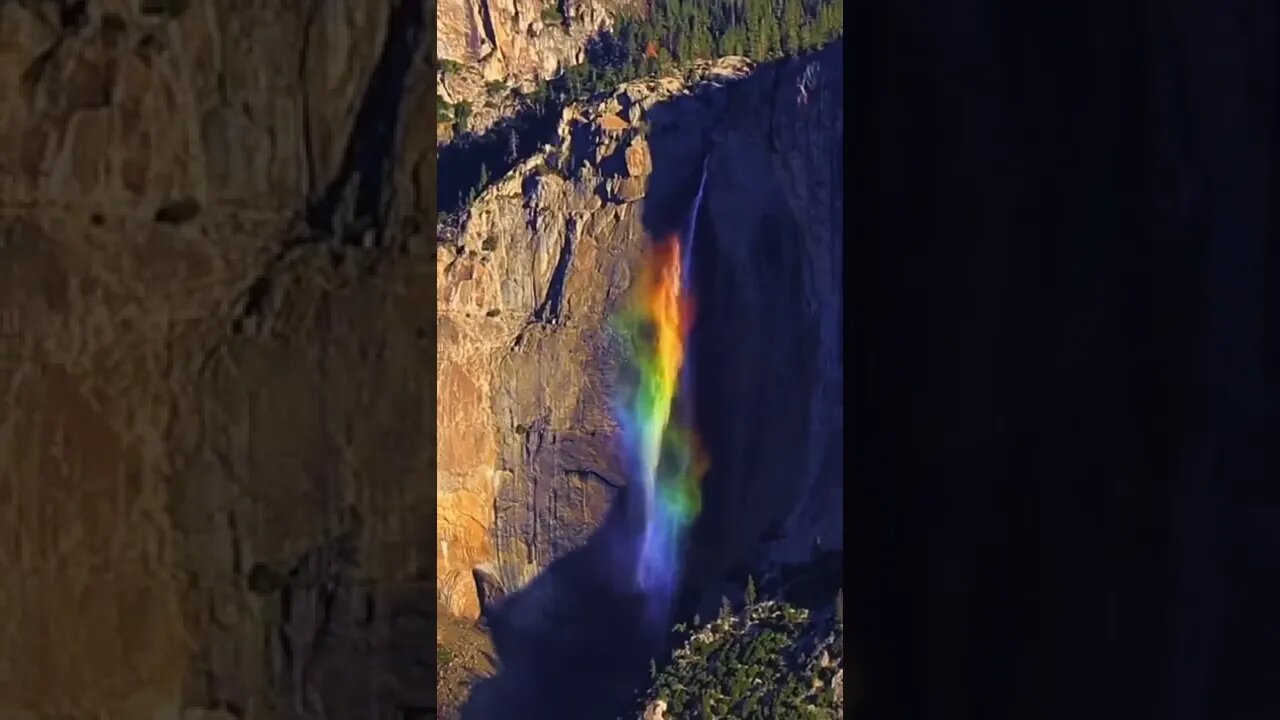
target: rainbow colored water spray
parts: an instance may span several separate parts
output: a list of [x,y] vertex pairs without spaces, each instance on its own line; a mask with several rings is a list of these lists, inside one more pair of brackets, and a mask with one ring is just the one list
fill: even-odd
[[700,483],[709,465],[694,429],[685,368],[694,309],[688,274],[695,221],[702,193],[700,186],[685,233],[683,253],[678,233],[651,243],[625,308],[616,319],[616,325],[630,341],[635,384],[625,388],[615,405],[633,475],[633,486],[641,491],[642,509],[635,578],[640,588],[649,594],[670,597],[678,577],[685,533],[701,508]]

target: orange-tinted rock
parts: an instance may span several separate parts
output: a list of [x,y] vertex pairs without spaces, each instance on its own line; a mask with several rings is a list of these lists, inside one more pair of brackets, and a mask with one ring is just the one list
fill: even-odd
[[438,457],[439,471],[446,473],[467,473],[479,466],[491,466],[495,460],[496,448],[494,444],[488,393],[483,391],[465,366],[449,363],[439,367],[439,381],[437,420],[440,447]]
[[613,132],[619,132],[628,128],[629,124],[626,120],[615,114],[610,114],[602,117],[599,122],[600,127],[606,131]]

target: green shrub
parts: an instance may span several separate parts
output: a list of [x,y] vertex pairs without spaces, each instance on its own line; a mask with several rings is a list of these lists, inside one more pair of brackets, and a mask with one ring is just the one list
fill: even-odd
[[564,24],[564,16],[557,7],[553,5],[549,5],[544,7],[541,12],[541,19],[544,23],[549,25],[556,24]]
[[667,716],[685,718],[794,718],[798,720],[827,720],[843,716],[843,697],[838,702],[834,679],[843,666],[842,628],[836,623],[834,609],[814,617],[805,609],[774,601],[750,603],[735,613],[726,601],[719,618],[702,627],[677,626],[677,632],[687,635],[684,645],[676,650],[667,666],[656,672],[652,688],[645,699],[646,704],[660,698],[667,702]]
[[469,119],[472,113],[472,109],[469,103],[465,101],[462,101],[453,106],[453,116],[456,129],[460,132],[465,131]]

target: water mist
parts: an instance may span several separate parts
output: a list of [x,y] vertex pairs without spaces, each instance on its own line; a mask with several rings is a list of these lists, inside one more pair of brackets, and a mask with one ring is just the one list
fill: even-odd
[[690,270],[697,218],[706,179],[706,161],[685,228],[649,244],[638,277],[624,308],[614,322],[628,342],[631,382],[624,382],[614,405],[624,441],[624,455],[640,498],[632,517],[635,536],[633,582],[649,601],[651,621],[666,621],[679,582],[686,532],[701,509],[701,481],[709,466],[696,432],[687,353],[694,308]]

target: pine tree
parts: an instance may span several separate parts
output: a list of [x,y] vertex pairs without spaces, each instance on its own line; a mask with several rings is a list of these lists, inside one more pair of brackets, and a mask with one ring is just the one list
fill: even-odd
[[757,596],[756,589],[753,578],[749,575],[745,593],[745,600],[748,605],[754,604]]
[[651,4],[647,13],[628,15],[619,19],[612,36],[598,52],[590,53],[588,63],[568,70],[555,85],[554,96],[560,99],[573,99],[629,79],[668,72],[673,63],[684,64],[692,60],[721,55],[743,55],[759,62],[784,54],[793,55],[821,45],[841,35],[843,30],[843,2],[839,0],[661,0]]
[[750,12],[749,17],[750,21],[748,27],[751,34],[753,58],[764,59],[768,57],[770,46],[770,30],[773,26],[771,15],[767,2],[760,0],[755,0],[754,7]]
[[733,614],[733,608],[727,596],[722,596],[722,602],[720,616],[721,620],[727,618]]
[[805,23],[804,13],[799,0],[784,0],[783,11],[781,21],[781,27],[783,32],[782,41],[782,50],[789,54],[794,54],[799,52],[801,48],[801,30]]
[[764,29],[766,38],[764,51],[761,56],[763,58],[773,58],[779,54],[781,42],[781,29],[771,8],[767,8],[766,13]]
[[715,41],[712,35],[713,20],[708,11],[694,28],[694,47],[695,57],[700,58],[706,58],[716,54],[715,45]]

